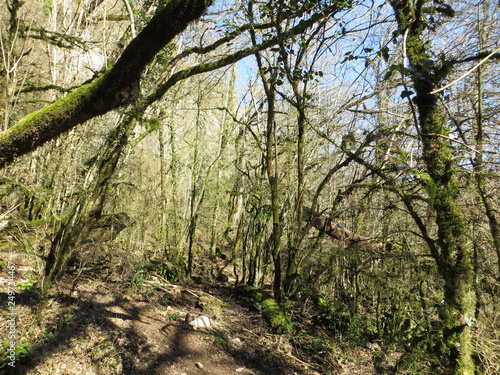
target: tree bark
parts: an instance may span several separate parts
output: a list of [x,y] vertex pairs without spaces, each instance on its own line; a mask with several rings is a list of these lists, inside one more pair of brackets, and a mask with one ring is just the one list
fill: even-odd
[[400,33],[404,35],[407,57],[412,69],[408,69],[407,73],[412,81],[416,96],[412,99],[418,111],[418,126],[423,145],[423,160],[426,166],[426,173],[422,173],[419,177],[429,196],[429,205],[435,215],[435,221],[438,228],[438,253],[433,254],[444,283],[444,301],[440,314],[443,325],[442,345],[438,360],[443,360],[447,375],[474,375],[475,369],[470,326],[474,316],[474,302],[472,256],[472,247],[467,237],[467,227],[457,203],[459,193],[452,149],[449,139],[445,118],[439,105],[437,95],[431,93],[440,86],[449,73],[449,67],[446,63],[429,65],[431,57],[423,36],[427,26],[424,13],[426,1],[415,3],[409,0],[391,0],[391,4],[394,10]]
[[214,0],[172,0],[153,17],[149,23],[128,46],[113,67],[98,78],[89,83],[83,85],[63,98],[40,110],[24,117],[16,124],[0,134],[0,168],[11,162],[17,157],[33,150],[41,145],[91,118],[107,113],[107,112],[135,101],[139,96],[139,91],[141,74],[157,53],[177,35],[185,29],[190,22],[199,18]]

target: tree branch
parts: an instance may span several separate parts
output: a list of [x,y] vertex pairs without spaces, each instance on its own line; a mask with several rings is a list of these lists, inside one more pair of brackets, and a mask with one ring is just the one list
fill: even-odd
[[[208,5],[202,0],[173,0],[161,10],[129,45],[113,67],[95,80],[81,87],[50,105],[25,117],[12,127],[0,134],[0,169],[11,162],[18,156],[28,153],[48,141],[56,138],[61,134],[70,130],[75,126],[97,116],[102,115],[112,110],[137,101],[139,94],[139,84],[141,75],[147,65],[157,53],[192,21],[200,17]],[[334,4],[302,20],[294,27],[279,35],[215,61],[204,63],[176,72],[153,93],[145,97],[136,106],[140,108],[146,108],[159,99],[177,82],[198,74],[212,71],[228,65],[275,45],[281,41],[300,34],[319,21],[328,17],[343,8],[342,4]]]
[[91,83],[83,85],[63,98],[44,108],[23,118],[16,124],[7,130],[0,133],[0,168],[11,162],[18,156],[28,153],[48,141],[56,138],[61,134],[70,130],[77,125],[97,116],[102,115],[112,110],[135,101],[139,95],[139,84],[142,73],[158,52],[177,35],[184,30],[191,21],[198,19],[214,0],[172,0],[153,17],[149,23],[128,46],[113,67]]
[[328,8],[321,12],[313,14],[310,18],[303,20],[294,27],[288,30],[282,34],[266,40],[253,46],[246,48],[217,60],[211,62],[203,63],[181,70],[175,73],[153,94],[148,97],[149,104],[159,99],[174,85],[178,82],[198,74],[209,72],[234,63],[244,58],[271,47],[277,44],[281,41],[303,33],[310,27],[319,21],[330,16],[341,8],[336,5]]
[[478,63],[476,65],[461,76],[455,80],[444,86],[438,89],[436,89],[430,92],[430,94],[435,94],[445,90],[446,89],[452,86],[460,81],[465,78],[477,69],[488,60],[496,55],[497,55],[500,50],[500,47],[499,47],[485,57]]
[[345,241],[350,241],[354,243],[362,249],[375,251],[383,248],[383,242],[374,241],[373,238],[365,237],[354,233],[348,229],[330,221],[326,217],[306,206],[303,206],[304,219],[311,222],[315,228],[327,234],[336,240]]

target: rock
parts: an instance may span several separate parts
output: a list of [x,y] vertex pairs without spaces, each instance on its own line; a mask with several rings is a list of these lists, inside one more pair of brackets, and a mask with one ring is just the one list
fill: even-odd
[[189,323],[195,330],[198,329],[209,329],[211,325],[210,319],[206,316],[201,315],[196,317],[191,321]]
[[202,363],[200,362],[198,362],[194,365],[197,367],[201,369],[204,367]]
[[197,307],[201,309],[205,315],[214,316],[216,317],[221,315],[224,307],[225,307],[225,303],[214,297],[208,294],[206,294],[201,296],[197,302]]
[[229,278],[228,276],[222,273],[220,273],[216,278],[217,281],[224,282],[228,282]]
[[381,351],[382,349],[378,343],[370,343],[366,346],[371,350],[374,351]]

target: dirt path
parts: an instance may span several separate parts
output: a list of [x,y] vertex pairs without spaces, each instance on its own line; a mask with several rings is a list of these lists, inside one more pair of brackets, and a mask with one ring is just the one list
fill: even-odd
[[[15,372],[31,375],[76,374],[175,374],[180,375],[203,374],[226,375],[231,374],[254,375],[285,374],[318,374],[280,350],[283,343],[279,336],[270,333],[256,308],[245,299],[232,295],[229,287],[216,287],[208,294],[194,285],[169,302],[167,308],[157,301],[170,296],[160,290],[136,295],[121,290],[118,280],[104,281],[89,275],[81,278],[72,290],[72,277],[67,277],[57,286],[58,291],[50,300],[42,315],[40,324],[35,325],[32,314],[36,299],[33,295],[28,299],[29,292],[19,293],[19,330],[32,330],[32,334],[45,338],[24,360],[19,361]],[[215,295],[217,299],[224,299],[224,305],[219,313],[211,316],[212,327],[208,330],[193,330],[182,318],[187,314],[204,314],[195,295]]]
[[[315,355],[310,356],[306,363],[292,355],[297,350],[292,346],[293,338],[289,335],[276,335],[270,332],[256,307],[248,299],[235,295],[231,287],[221,284],[209,286],[194,284],[174,289],[154,286],[159,280],[146,282],[136,290],[125,289],[131,282],[125,282],[115,275],[108,276],[85,272],[74,283],[75,275],[68,275],[55,287],[52,295],[41,314],[35,314],[38,298],[35,292],[21,291],[16,295],[17,328],[20,335],[19,344],[29,337],[31,342],[30,351],[17,361],[15,369],[0,369],[0,373],[13,374],[42,375],[62,374],[66,375],[157,374],[180,375],[208,374],[215,375],[275,375],[361,374],[365,375],[374,374],[370,356],[363,362],[345,362],[325,370],[322,365],[314,362]],[[209,330],[195,330],[183,320],[188,313],[192,316],[202,314],[210,317],[212,325]],[[18,267],[17,283],[22,283],[29,278],[29,269]],[[3,301],[7,298],[3,288],[1,294]],[[4,324],[1,334],[3,338],[6,334]],[[4,270],[0,283],[5,283]],[[316,358],[326,355],[317,352]]]

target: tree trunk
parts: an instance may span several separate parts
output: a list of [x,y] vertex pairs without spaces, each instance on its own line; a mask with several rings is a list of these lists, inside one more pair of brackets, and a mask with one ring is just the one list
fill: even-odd
[[167,259],[171,260],[174,264],[178,264],[180,257],[180,234],[181,226],[179,222],[180,213],[178,196],[179,198],[179,167],[180,163],[176,145],[177,143],[176,135],[174,127],[174,116],[176,109],[177,101],[174,101],[168,123],[169,137],[169,142],[171,157],[170,167],[172,190],[171,196],[173,213],[172,213],[170,222],[172,235],[170,238],[169,253]]
[[444,282],[444,302],[440,313],[443,324],[443,341],[440,355],[445,362],[446,373],[452,375],[474,375],[475,367],[472,357],[473,351],[470,326],[474,316],[474,304],[472,254],[472,247],[467,237],[467,229],[465,221],[458,208],[457,201],[459,191],[456,176],[451,145],[447,137],[449,132],[441,109],[438,105],[437,96],[431,92],[440,86],[450,70],[446,64],[436,64],[431,66],[427,63],[431,55],[428,53],[423,34],[426,27],[423,1],[415,3],[409,0],[394,0],[390,2],[394,9],[400,32],[404,35],[407,55],[412,69],[407,69],[407,73],[411,78],[416,95],[413,99],[418,112],[418,126],[423,145],[423,158],[427,171],[419,176],[428,194],[430,207],[433,211],[438,229],[438,237],[437,242],[439,251],[434,257]]
[[[483,117],[483,76],[484,66],[480,66],[477,71],[477,100],[475,104],[476,135],[475,139],[476,143],[475,147],[477,152],[472,163],[474,167],[476,184],[479,195],[484,208],[486,217],[487,217],[493,242],[493,246],[497,256],[498,277],[500,277],[500,223],[497,217],[495,206],[490,194],[487,192],[487,172],[485,171],[483,157],[485,137],[484,138]],[[485,52],[486,37],[483,33],[482,26],[487,24],[491,20],[487,19],[478,24],[479,39],[481,52]],[[484,9],[484,16],[488,18],[489,1],[485,1],[483,5]]]
[[[275,108],[276,100],[275,83],[276,85],[276,73],[271,73],[269,79],[265,72],[260,53],[256,53],[255,56],[259,70],[259,74],[263,85],[267,101],[266,145],[264,153],[265,163],[265,170],[268,180],[271,199],[272,232],[269,245],[274,267],[273,289],[275,298],[280,302],[282,291],[282,277],[281,244],[282,227],[280,217],[279,193],[278,174],[276,130]],[[253,23],[253,5],[251,1],[248,6],[249,18]],[[256,37],[254,32],[250,29],[253,46],[257,45]]]
[[83,85],[65,97],[42,109],[23,118],[16,124],[0,134],[0,168],[13,161],[15,157],[28,153],[41,145],[91,118],[101,115],[109,111],[128,104],[136,100],[140,94],[139,90],[141,74],[157,53],[177,35],[185,29],[190,22],[200,17],[213,0],[170,0],[167,5],[156,14],[136,38],[130,43],[114,66],[92,82]]
[[167,181],[166,183],[167,175],[166,177],[167,164],[165,152],[165,145],[163,125],[161,122],[158,129],[159,152],[160,164],[160,200],[161,206],[160,229],[160,243],[166,259],[168,259],[168,250],[169,236],[167,222],[167,206],[168,202],[167,193]]
[[271,196],[272,226],[271,244],[271,253],[273,261],[274,271],[273,289],[275,298],[279,301],[281,300],[282,279],[281,248],[281,239],[282,229],[280,213],[278,176],[276,148],[276,127],[274,110],[275,96],[274,87],[270,87],[268,91],[268,117],[267,122],[266,157],[266,168]]
[[[204,193],[203,192],[204,188],[202,186],[198,186],[200,177],[199,176],[201,168],[200,155],[200,151],[201,119],[201,107],[202,103],[201,93],[198,93],[197,107],[197,111],[195,123],[195,136],[193,148],[193,158],[191,164],[191,177],[190,200],[190,214],[188,236],[188,248],[187,271],[187,275],[192,278],[193,274],[194,246],[198,213],[198,209],[202,202]],[[197,205],[198,194],[199,196],[198,190],[201,190],[201,196],[200,201]]]
[[43,296],[45,297],[52,282],[60,277],[66,269],[66,265],[71,256],[72,252],[80,240],[84,239],[100,218],[104,206],[105,196],[105,191],[114,173],[122,152],[128,141],[134,122],[132,117],[127,117],[121,121],[120,125],[112,130],[97,160],[96,176],[91,185],[87,187],[88,193],[82,195],[70,211],[67,221],[61,225],[52,243],[45,266],[44,275],[41,286]]

